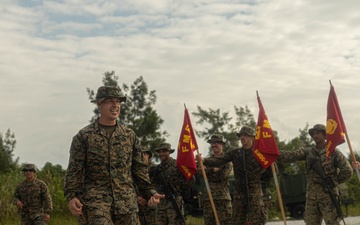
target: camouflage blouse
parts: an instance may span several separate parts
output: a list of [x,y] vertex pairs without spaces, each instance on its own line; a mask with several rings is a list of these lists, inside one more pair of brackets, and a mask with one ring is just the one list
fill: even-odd
[[[166,163],[161,163],[152,171],[153,175],[153,179],[152,181],[156,187],[159,193],[166,193],[165,188],[169,188],[174,196],[178,202],[182,203],[182,194],[189,190],[195,182],[195,177],[193,177],[188,181],[178,168],[176,164],[176,160],[170,157],[170,161]],[[161,200],[158,206],[159,208],[163,208],[167,205],[169,200],[168,197],[170,196],[166,196],[166,198]],[[167,186],[164,185],[160,177],[162,173],[166,182]]]
[[151,185],[148,174],[148,166],[142,161],[142,148],[139,140],[133,130],[118,124],[110,138],[97,121],[78,131],[80,132],[74,137],[71,145],[69,162],[65,179],[65,190],[64,194],[68,202],[76,196],[83,203],[85,208],[92,210],[109,211],[110,207],[115,214],[124,214],[136,212],[138,211],[137,197],[135,184],[143,197],[148,198],[156,192]]
[[328,194],[324,194],[321,190],[322,190],[322,184],[318,181],[320,181],[320,177],[311,167],[311,160],[318,159],[320,162],[326,176],[331,178],[334,183],[334,193],[338,195],[339,189],[338,185],[344,182],[350,178],[353,171],[349,162],[343,154],[337,149],[326,159],[326,152],[325,148],[319,150],[314,147],[302,148],[298,150],[294,151],[286,151],[284,150],[280,151],[280,156],[277,160],[280,162],[294,162],[304,160],[306,161],[307,185],[307,197],[311,197],[313,199],[320,198],[323,196],[328,196]]
[[52,205],[52,200],[47,185],[42,181],[36,178],[33,181],[29,182],[25,180],[19,184],[16,188],[14,195],[14,203],[15,205],[19,199],[23,204],[23,208],[21,209],[21,213],[33,215],[40,213],[44,213],[49,214],[51,213],[53,208]]
[[[208,167],[208,166],[213,167],[218,167],[232,161],[233,167],[235,180],[234,187],[234,191],[233,195],[234,199],[243,199],[244,195],[244,187],[243,182],[246,180],[248,186],[250,199],[251,203],[253,198],[260,199],[262,195],[261,182],[261,177],[265,170],[261,165],[254,157],[252,153],[252,149],[248,150],[244,150],[243,148],[239,148],[226,152],[223,157],[219,158],[204,158],[204,165]],[[245,163],[245,168],[247,177],[247,181],[242,170],[242,163],[241,151],[244,151]]]
[[[229,183],[228,178],[230,173],[232,169],[232,163],[230,162],[220,166],[218,171],[215,172],[214,169],[216,167],[206,167],[205,171],[206,173],[210,188],[212,197],[215,200],[231,200],[231,198],[229,190]],[[205,186],[203,198],[204,200],[208,200],[209,198],[208,193]],[[215,156],[211,156],[210,158],[216,158]]]

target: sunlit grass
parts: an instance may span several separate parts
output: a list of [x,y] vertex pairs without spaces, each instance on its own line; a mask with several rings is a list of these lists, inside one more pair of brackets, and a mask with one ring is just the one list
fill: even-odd
[[204,219],[202,217],[200,218],[195,217],[187,216],[186,221],[186,225],[204,225]]

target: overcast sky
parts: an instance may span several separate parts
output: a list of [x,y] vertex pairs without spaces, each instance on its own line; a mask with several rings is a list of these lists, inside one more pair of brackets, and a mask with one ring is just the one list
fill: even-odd
[[[356,0],[261,0],[257,1],[205,0],[180,1],[176,0],[86,0],[41,1],[37,0],[0,0],[0,93],[1,97],[0,118],[0,132],[5,133],[8,128],[15,134],[17,144],[13,154],[20,159],[20,163],[35,162],[40,169],[47,162],[67,167],[71,138],[83,127],[87,125],[93,114],[94,105],[89,102],[86,87],[96,90],[102,84],[103,72],[115,71],[120,83],[131,84],[142,75],[150,90],[155,90],[158,98],[155,108],[164,121],[162,128],[171,134],[167,141],[176,147],[183,121],[185,103],[190,113],[196,111],[197,106],[233,112],[234,106],[249,107],[257,120],[258,110],[256,95],[258,91],[273,130],[277,130],[281,140],[289,140],[299,135],[299,130],[309,123],[310,127],[317,123],[326,123],[326,105],[331,81],[335,88],[347,128],[352,147],[355,152],[359,152],[360,72],[360,2]],[[207,143],[198,139],[201,152],[207,152]],[[339,146],[343,153],[349,154],[348,144]],[[201,129],[195,122],[196,118],[191,117],[195,129]]]

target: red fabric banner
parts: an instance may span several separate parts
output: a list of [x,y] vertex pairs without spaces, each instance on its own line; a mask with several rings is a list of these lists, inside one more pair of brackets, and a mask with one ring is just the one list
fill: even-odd
[[266,114],[265,112],[259,96],[257,98],[259,106],[259,112],[255,138],[253,155],[260,163],[265,169],[269,167],[279,156],[279,152],[273,132]]
[[341,144],[345,142],[345,138],[344,135],[346,131],[346,129],[345,125],[339,105],[335,91],[333,86],[331,84],[331,86],[328,99],[327,108],[327,112],[326,135],[326,141],[327,139],[326,148],[326,156],[327,158],[334,152],[336,147]]
[[177,158],[176,162],[178,167],[184,175],[188,181],[189,180],[190,180],[197,170],[196,164],[193,152],[198,149],[198,147],[195,136],[194,131],[192,127],[188,111],[189,110],[185,109],[184,120],[183,125],[180,136],[178,146],[178,151]]

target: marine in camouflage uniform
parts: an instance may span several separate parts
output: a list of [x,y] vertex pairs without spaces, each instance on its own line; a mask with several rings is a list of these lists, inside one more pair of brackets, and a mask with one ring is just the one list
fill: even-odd
[[143,162],[141,144],[134,131],[122,125],[118,124],[117,119],[120,112],[120,103],[126,101],[126,97],[121,96],[120,89],[115,86],[103,86],[98,89],[96,97],[92,102],[96,103],[100,112],[100,117],[93,123],[83,128],[73,138],[70,150],[69,162],[65,179],[65,189],[64,194],[69,204],[70,212],[74,215],[79,217],[79,224],[85,223],[88,225],[113,225],[126,224],[133,225],[138,224],[138,209],[137,196],[135,184],[140,192],[146,199],[149,199],[148,204],[157,204],[161,197],[152,186],[148,174],[148,166]]
[[50,220],[50,215],[52,211],[52,200],[49,191],[48,186],[42,181],[36,178],[35,177],[36,169],[34,164],[25,164],[22,170],[26,179],[17,186],[14,195],[14,204],[18,207],[21,217],[21,225],[43,225]]
[[202,159],[201,155],[196,156],[198,161],[203,160],[204,165],[213,167],[223,165],[229,162],[233,163],[234,176],[235,180],[234,184],[233,203],[233,224],[239,225],[248,224],[261,225],[266,223],[267,213],[262,197],[263,195],[261,185],[261,180],[262,174],[266,171],[254,157],[252,152],[253,150],[253,144],[255,133],[253,128],[247,126],[243,126],[237,136],[239,136],[243,147],[226,152],[222,158],[206,158]]
[[[161,162],[156,168],[152,182],[156,186],[158,193],[165,193],[167,188],[172,192],[172,196],[166,195],[165,199],[162,199],[158,206],[158,210],[156,220],[156,225],[184,225],[186,221],[182,221],[181,217],[178,213],[170,198],[174,197],[178,208],[182,216],[184,215],[184,202],[182,197],[182,193],[184,193],[191,188],[195,181],[195,177],[193,177],[188,181],[182,173],[178,168],[176,164],[176,160],[170,157],[170,154],[174,152],[174,149],[171,149],[171,145],[167,143],[163,143],[155,150],[158,154]],[[166,187],[164,183],[160,177],[163,176],[166,182],[167,186]]]
[[[157,206],[148,206],[142,196],[138,196],[139,216],[141,225],[156,225],[156,218]],[[150,179],[152,179],[152,177],[150,171],[154,169],[156,165],[152,162],[151,163],[152,153],[150,150],[144,149],[146,150],[143,150],[144,161],[148,166]]]
[[314,159],[319,160],[326,176],[331,179],[334,185],[333,190],[334,195],[339,199],[339,185],[349,179],[352,175],[352,169],[350,163],[342,153],[337,148],[326,160],[326,152],[325,148],[326,144],[326,127],[321,124],[317,124],[308,131],[315,142],[315,146],[311,147],[303,148],[293,151],[280,151],[280,156],[278,159],[279,162],[292,162],[306,160],[307,185],[305,215],[304,217],[306,224],[313,225],[320,225],[323,218],[326,224],[331,225],[339,224],[341,219],[338,217],[336,209],[331,201],[329,194],[324,192],[320,177],[311,167]]
[[[229,183],[228,181],[228,177],[232,169],[232,163],[230,162],[218,167],[206,167],[205,169],[214,204],[220,224],[223,225],[228,225],[232,224],[232,207],[231,198],[228,187]],[[204,219],[205,225],[216,225],[216,220],[214,215],[209,197],[205,187],[203,198],[203,209]],[[223,139],[223,136],[219,134],[215,134],[206,142],[210,144],[213,154],[210,159],[218,158],[223,156],[222,148],[225,143]]]

